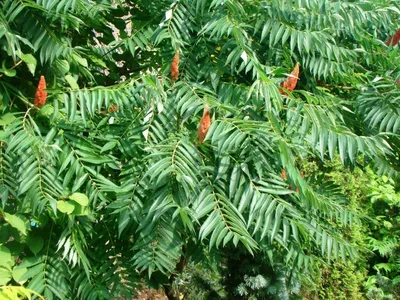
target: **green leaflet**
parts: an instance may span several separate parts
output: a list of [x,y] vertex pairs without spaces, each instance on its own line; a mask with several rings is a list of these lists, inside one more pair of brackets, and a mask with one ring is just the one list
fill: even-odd
[[27,221],[25,217],[11,214],[4,212],[5,221],[15,228],[21,233],[24,235],[27,235]]

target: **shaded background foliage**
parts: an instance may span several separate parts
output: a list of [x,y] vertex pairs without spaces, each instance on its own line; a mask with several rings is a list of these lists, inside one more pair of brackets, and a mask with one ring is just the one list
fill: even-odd
[[[366,283],[373,293],[396,293],[397,276],[396,241],[386,239],[397,227],[397,220],[386,220],[386,231],[373,227],[366,233],[362,227],[366,213],[382,222],[381,211],[396,212],[397,196],[393,185],[398,175],[399,131],[399,46],[385,43],[398,29],[399,1],[218,1],[91,1],[5,0],[0,5],[0,97],[2,109],[0,139],[1,254],[0,285],[21,284],[49,299],[106,299],[131,296],[144,279],[150,285],[163,286],[170,299],[191,295],[184,283],[196,279],[208,288],[196,287],[199,291],[224,297],[266,298],[271,297],[288,298],[300,292],[317,270],[322,269],[320,297],[344,295],[351,290],[359,297],[357,279],[353,278],[343,290],[334,291],[324,277],[341,271],[343,261],[368,258],[368,247],[379,254],[377,261],[365,267],[362,260],[348,269],[359,269],[363,277],[373,266],[380,272]],[[373,177],[378,183],[370,186],[373,206],[366,196],[356,200],[359,187],[348,182],[348,170],[367,168],[366,182]],[[197,129],[205,104],[211,107],[211,126],[202,144],[197,140]],[[40,75],[47,79],[47,104],[39,109],[32,104]],[[297,62],[300,66],[300,78],[294,91],[279,90]],[[177,52],[179,56],[179,78],[172,80],[169,75],[172,61]],[[381,180],[388,184],[389,193],[380,190]],[[391,284],[381,284],[383,270]],[[322,270],[325,263],[337,264],[327,271]],[[333,159],[335,173],[327,175]],[[239,262],[246,262],[246,267],[236,271]],[[308,162],[315,162],[317,167],[307,167]]]

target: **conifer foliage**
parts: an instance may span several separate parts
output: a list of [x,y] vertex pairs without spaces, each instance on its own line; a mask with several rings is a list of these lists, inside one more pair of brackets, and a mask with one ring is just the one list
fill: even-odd
[[[212,253],[239,246],[250,254],[265,257],[272,268],[283,264],[292,272],[307,274],[317,260],[346,260],[357,256],[357,249],[346,238],[346,227],[360,222],[357,212],[351,210],[330,187],[321,188],[315,177],[300,173],[302,159],[313,159],[322,163],[338,154],[345,166],[360,166],[360,157],[379,171],[394,177],[398,175],[400,113],[398,109],[400,66],[399,46],[392,42],[397,36],[400,1],[367,0],[359,1],[297,0],[290,1],[186,0],[174,1],[4,0],[0,2],[0,127],[0,285],[21,285],[47,299],[104,299],[130,297],[143,280],[164,284],[167,290],[171,280],[186,264],[204,262]],[[212,120],[207,108],[212,107]]]

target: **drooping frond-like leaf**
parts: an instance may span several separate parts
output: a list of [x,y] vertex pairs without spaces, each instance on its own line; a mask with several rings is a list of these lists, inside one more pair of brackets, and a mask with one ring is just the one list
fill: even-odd
[[[339,157],[342,164],[352,169],[370,164],[378,171],[395,177],[400,174],[398,158],[400,152],[398,99],[399,47],[386,42],[398,29],[399,1],[268,1],[264,2],[224,1],[100,1],[4,0],[0,5],[0,135],[0,216],[14,216],[0,225],[10,236],[0,242],[14,251],[15,269],[23,274],[21,283],[49,299],[91,299],[130,298],[142,277],[170,287],[175,276],[188,263],[235,248],[268,260],[271,268],[284,264],[295,273],[312,269],[321,257],[328,261],[357,257],[357,246],[348,239],[348,229],[362,220],[334,185],[304,171],[303,165],[313,160],[323,172],[327,160]],[[47,103],[39,108],[33,104],[38,80],[42,75],[46,82]],[[203,109],[208,106],[210,127],[204,137],[197,138]],[[295,67],[296,84],[287,89],[286,83]]]

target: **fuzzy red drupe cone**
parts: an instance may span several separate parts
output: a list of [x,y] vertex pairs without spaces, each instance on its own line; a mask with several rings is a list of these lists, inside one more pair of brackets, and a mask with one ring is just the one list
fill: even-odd
[[[393,46],[397,45],[400,41],[400,29],[398,29],[398,30],[393,36],[389,37],[389,38],[386,43],[387,47],[388,46],[392,45]],[[400,84],[400,80],[397,80],[397,84]]]
[[386,44],[387,46],[391,45],[394,46],[398,44],[400,40],[400,28],[394,35],[387,40]]
[[113,105],[109,107],[108,110],[110,112],[117,112],[119,110],[119,106],[117,105]]
[[211,124],[211,121],[209,109],[210,109],[208,105],[206,104],[204,108],[203,115],[203,116],[200,122],[200,126],[198,132],[198,137],[200,142],[203,142],[206,136],[208,131]]
[[171,76],[174,80],[178,79],[179,75],[179,49],[175,54],[171,64],[171,67],[170,72]]
[[38,86],[36,90],[35,96],[34,99],[34,105],[37,107],[41,107],[45,105],[46,104],[47,96],[47,92],[45,91],[46,87],[46,84],[45,77],[42,75],[40,78]]
[[299,68],[299,63],[296,63],[296,64],[292,72],[291,73],[292,76],[288,77],[285,81],[281,83],[281,86],[280,93],[284,95],[288,95],[287,94],[285,90],[287,90],[291,92],[294,90],[297,84],[300,69]]
[[281,173],[281,178],[285,181],[287,181],[287,174],[285,169],[283,169]]

